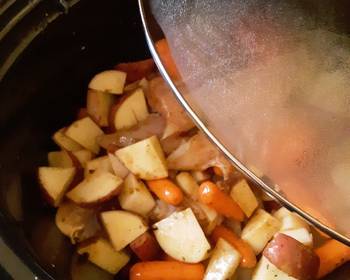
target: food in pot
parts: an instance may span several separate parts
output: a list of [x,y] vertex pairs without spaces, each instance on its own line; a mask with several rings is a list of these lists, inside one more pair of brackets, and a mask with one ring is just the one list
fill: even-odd
[[[96,273],[96,275],[123,274],[128,271],[129,279],[151,280],[160,279],[193,280],[197,279],[274,280],[309,280],[323,277],[350,258],[350,249],[326,236],[317,236],[318,242],[313,242],[318,232],[300,217],[279,205],[236,171],[226,159],[193,124],[155,69],[153,61],[149,59],[140,62],[124,63],[117,65],[115,70],[108,70],[94,76],[88,86],[86,108],[80,110],[79,117],[53,135],[53,139],[61,150],[48,152],[48,167],[39,167],[38,177],[45,199],[57,209],[55,221],[58,228],[74,244],[77,255],[86,255],[89,262],[95,265],[108,274]],[[171,67],[171,61],[166,44],[162,41],[158,46]],[[75,280],[79,279],[78,272],[84,267],[81,263],[71,269]],[[171,74],[176,77],[176,69],[172,69]]]

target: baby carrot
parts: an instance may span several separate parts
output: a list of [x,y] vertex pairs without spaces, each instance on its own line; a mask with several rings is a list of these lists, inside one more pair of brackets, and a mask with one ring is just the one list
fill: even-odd
[[161,255],[161,250],[159,245],[154,236],[148,232],[145,232],[145,233],[141,235],[132,242],[130,243],[130,247],[133,252],[137,255],[137,257],[143,261],[150,261],[155,259]]
[[180,188],[174,184],[171,180],[167,179],[160,179],[156,180],[152,180],[146,182],[150,190],[154,193],[155,193],[158,198],[169,204],[173,205],[177,205],[181,203],[183,199],[183,194]]
[[155,45],[158,53],[162,61],[162,62],[166,69],[168,73],[173,79],[177,80],[181,79],[181,77],[171,54],[168,43],[166,39],[162,39],[158,41],[157,41]]
[[222,238],[232,245],[241,254],[242,258],[241,262],[241,266],[247,268],[251,268],[255,267],[256,263],[256,257],[254,252],[248,243],[241,239],[234,233],[232,231],[225,227],[220,225],[216,227],[213,231],[211,235],[211,241],[215,243],[220,239],[218,238]]
[[201,264],[188,264],[175,261],[155,261],[151,262],[143,262],[137,263],[131,268],[129,276],[129,280],[184,280],[199,280],[203,279],[204,275],[204,266]]
[[199,192],[199,200],[203,203],[207,205],[226,217],[232,218],[238,221],[244,221],[244,213],[235,201],[229,196],[220,190],[214,183],[209,181],[205,181],[200,185]]
[[350,260],[350,247],[347,246],[335,240],[330,240],[326,242],[320,247],[315,249],[315,253],[319,256],[320,261],[320,265],[317,278],[321,278],[328,274],[341,265]]

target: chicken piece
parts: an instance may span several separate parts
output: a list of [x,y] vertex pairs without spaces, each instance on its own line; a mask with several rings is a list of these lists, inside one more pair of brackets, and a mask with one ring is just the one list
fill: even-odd
[[167,157],[167,163],[169,169],[183,170],[204,170],[210,167],[216,166],[220,168],[223,174],[224,179],[227,179],[234,170],[233,166],[231,164],[224,156],[206,137],[203,133],[199,132],[192,137],[186,142],[181,145]]
[[131,128],[123,130],[120,130],[114,133],[110,134],[105,134],[99,137],[98,140],[99,145],[105,149],[110,149],[113,145],[116,149],[121,148],[135,143],[139,141],[150,137],[154,135],[161,137],[163,133],[165,125],[165,121],[160,115],[156,114],[150,114],[147,119],[139,123],[135,126]]
[[97,218],[97,211],[93,209],[82,208],[73,203],[74,202],[66,201],[59,206],[55,219],[56,225],[62,233],[70,238],[73,244],[77,243],[92,237],[99,231],[101,230]]
[[166,127],[164,132],[163,137],[164,138],[168,137],[174,134],[185,132],[189,130],[195,126],[192,121],[178,102],[165,82],[160,76],[158,76],[149,81],[149,90],[146,95],[147,99],[152,111],[160,113],[166,120]]

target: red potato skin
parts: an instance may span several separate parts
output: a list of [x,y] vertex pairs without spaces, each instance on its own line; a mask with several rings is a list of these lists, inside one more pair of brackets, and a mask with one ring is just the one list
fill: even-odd
[[313,250],[307,247],[298,241],[286,235],[279,233],[274,238],[266,247],[263,252],[263,255],[273,264],[278,268],[289,275],[297,279],[302,280],[311,280],[316,279],[320,263],[320,259]]
[[92,202],[77,202],[72,200],[67,197],[68,199],[79,206],[83,208],[94,208],[100,204],[104,203],[110,200],[116,196],[120,193],[122,188],[121,187],[121,186],[119,187],[113,191],[104,196],[99,198],[96,200]]
[[108,127],[109,125],[109,114],[111,108],[114,101],[114,96],[109,94],[109,95],[104,96],[105,100],[101,102],[101,96],[98,95],[101,94],[97,91],[89,89],[87,93],[86,104],[86,112],[87,116],[90,116],[93,121],[98,125],[101,127]]
[[[55,206],[55,202],[52,198],[48,193],[41,183],[40,182],[40,187],[42,199],[48,203],[50,205],[54,207],[58,207],[59,205],[60,204],[56,205]],[[79,170],[77,170],[76,174],[73,179],[71,183],[67,189],[66,192],[67,192],[70,190],[81,181],[79,173]],[[81,175],[83,175],[83,172],[81,172]]]
[[[72,181],[66,191],[67,192],[73,188],[80,182],[83,180],[84,176],[84,171],[81,166],[80,163],[74,155],[70,151],[66,151],[70,158],[71,158],[73,165],[76,169],[76,172]],[[58,206],[57,204],[56,206],[54,201],[40,182],[40,180],[39,179],[39,184],[41,192],[42,199],[48,203],[50,205],[54,207],[58,207]],[[39,173],[37,173],[37,178],[39,178]]]
[[113,104],[111,108],[110,108],[108,132],[111,133],[117,132],[116,131],[115,124],[114,126],[115,115],[117,111],[123,102],[129,97],[131,93],[127,94],[123,94],[123,96],[119,98],[115,104]]
[[79,120],[89,116],[88,111],[87,113],[87,108],[80,108],[78,111],[76,119]]
[[59,207],[57,206],[59,205],[55,206],[55,203],[51,196],[50,196],[46,190],[40,182],[39,184],[41,192],[41,196],[43,200],[51,206],[54,207]]
[[116,132],[116,127],[115,129],[114,121],[115,115],[120,105],[120,101],[124,99],[126,97],[122,97],[122,98],[118,100],[115,104],[113,104],[110,110],[109,119],[108,133],[112,133]]
[[155,71],[155,64],[153,60],[154,59],[145,59],[147,60],[135,61],[137,62],[120,63],[115,66],[116,71],[117,70],[122,71],[127,73],[126,81],[127,83],[131,83],[146,77],[151,74]]
[[76,173],[68,189],[66,190],[68,191],[72,189],[81,182],[84,178],[84,170],[78,159],[74,156],[72,152],[67,151],[67,152],[73,163],[73,165],[76,169]]
[[123,96],[119,98],[115,104],[111,106],[110,110],[109,119],[109,127],[108,131],[109,133],[113,133],[116,132],[116,128],[114,124],[115,120],[115,115],[117,111],[119,108],[128,97],[134,93],[132,92],[128,92],[130,93],[123,94]]
[[162,252],[160,247],[153,235],[148,232],[146,232],[140,236],[131,243],[130,246],[131,250],[135,253],[140,260],[145,261],[151,261],[156,259],[160,256]]

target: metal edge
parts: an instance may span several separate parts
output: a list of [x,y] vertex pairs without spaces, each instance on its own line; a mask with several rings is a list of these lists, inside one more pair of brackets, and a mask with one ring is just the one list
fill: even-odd
[[246,176],[258,185],[266,192],[276,199],[285,207],[290,210],[295,212],[305,219],[317,228],[331,237],[349,246],[350,246],[350,238],[330,228],[319,221],[285,198],[272,187],[268,185],[258,177],[250,170],[246,167],[234,156],[229,152],[226,148],[211,132],[200,119],[182,95],[171,79],[164,66],[157,52],[149,29],[147,23],[147,17],[143,0],[138,0],[140,13],[145,34],[146,40],[152,56],[162,76],[170,87],[174,95],[200,130],[204,132],[211,142],[215,144],[233,164],[238,169]]

